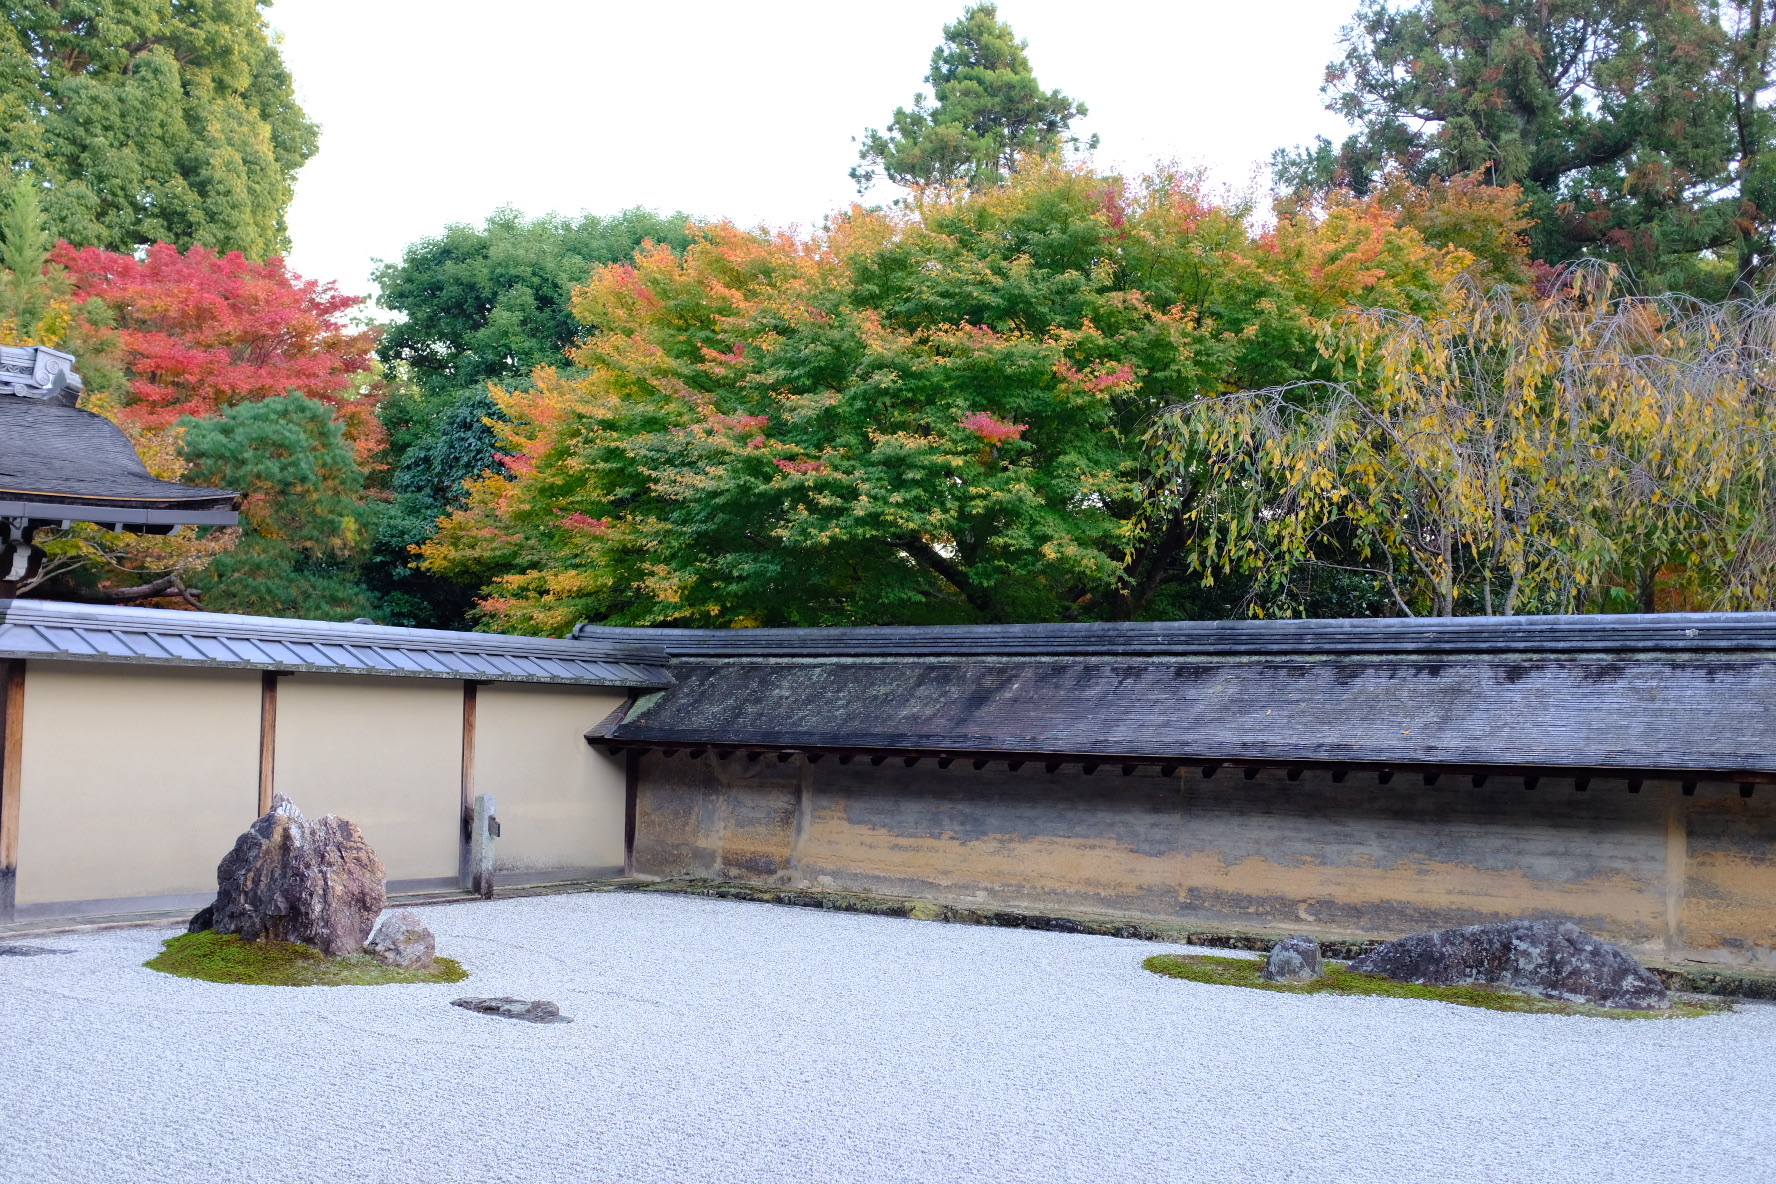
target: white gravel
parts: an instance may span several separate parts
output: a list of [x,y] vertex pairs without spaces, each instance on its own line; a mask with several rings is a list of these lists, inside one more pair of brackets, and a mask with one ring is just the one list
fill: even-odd
[[[949,925],[660,895],[594,894],[427,908],[422,915],[473,976],[457,985],[303,989],[209,985],[142,969],[167,932],[129,930],[31,941],[76,952],[62,957],[0,958],[0,1180],[42,1184],[306,1184],[791,1184],[1021,1184],[1372,1182],[1768,1182],[1775,1175],[1776,1006],[1678,1022],[1506,1015],[1415,1001],[1285,995],[1172,981],[1141,970],[1141,959],[1171,947],[1107,938]],[[551,998],[577,1023],[541,1026],[479,1016],[447,1004],[463,994]]]

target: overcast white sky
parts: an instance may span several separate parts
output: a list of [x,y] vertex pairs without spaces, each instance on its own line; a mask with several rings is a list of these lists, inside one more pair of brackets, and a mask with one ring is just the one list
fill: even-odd
[[[372,258],[397,259],[405,245],[455,222],[477,223],[504,203],[528,213],[608,213],[634,205],[778,227],[811,225],[856,197],[846,173],[857,157],[851,138],[912,101],[944,24],[960,15],[966,0],[906,0],[890,5],[783,0],[627,3],[592,0],[279,0],[270,11],[305,109],[322,127],[320,151],[300,175],[292,209],[293,265],[300,273],[367,295]],[[1074,130],[1101,136],[1100,165],[1139,170],[1165,159],[1207,166],[1216,179],[1243,187],[1275,148],[1343,130],[1321,106],[1318,85],[1356,0],[1001,0],[999,12],[1027,42],[1038,80],[1088,104],[1091,115]]]

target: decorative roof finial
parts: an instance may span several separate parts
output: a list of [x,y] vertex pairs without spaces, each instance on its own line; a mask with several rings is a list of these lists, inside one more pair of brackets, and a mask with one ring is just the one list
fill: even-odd
[[64,406],[76,406],[84,387],[82,378],[74,369],[76,359],[73,355],[43,346],[0,346],[0,394],[27,398]]

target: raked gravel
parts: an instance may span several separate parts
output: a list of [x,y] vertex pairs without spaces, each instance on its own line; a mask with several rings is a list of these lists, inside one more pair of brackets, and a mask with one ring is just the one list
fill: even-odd
[[[1644,1022],[1503,1014],[1417,1001],[1278,994],[1165,979],[1140,969],[1142,958],[1177,947],[1106,938],[901,920],[738,902],[616,892],[429,907],[422,915],[473,976],[459,985],[305,988],[224,986],[174,978],[141,967],[170,933],[135,929],[39,940],[73,955],[0,959],[0,1179],[35,1184],[605,1184],[997,1184],[1493,1182],[1767,1182],[1776,1178],[1776,1006],[1747,1006],[1728,1016]],[[484,1017],[448,1004],[463,994],[552,999],[576,1023],[542,1026]]]

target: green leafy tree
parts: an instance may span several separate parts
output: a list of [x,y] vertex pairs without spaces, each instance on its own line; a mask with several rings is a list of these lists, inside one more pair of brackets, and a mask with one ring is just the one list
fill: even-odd
[[665,243],[682,250],[690,241],[686,214],[659,215],[637,207],[609,217],[585,215],[575,220],[556,215],[527,220],[514,208],[502,208],[480,228],[460,224],[407,247],[400,262],[381,265],[375,276],[382,306],[403,314],[403,320],[387,326],[379,352],[385,362],[404,365],[422,389],[430,393],[455,392],[525,376],[537,366],[557,364],[583,330],[571,310],[571,291],[601,265],[627,260],[645,242]]
[[379,516],[366,577],[379,596],[389,622],[420,627],[464,627],[469,621],[475,589],[424,570],[414,565],[413,548],[425,544],[438,530],[438,519],[459,507],[467,498],[465,484],[500,466],[493,423],[505,417],[485,390],[470,390],[430,423],[429,430],[407,449],[391,479],[393,497]]
[[206,609],[259,615],[341,620],[370,615],[374,603],[356,576],[368,540],[362,496],[364,479],[351,446],[328,404],[292,393],[228,408],[213,418],[183,420],[182,450],[188,482],[233,489],[243,494],[241,539],[237,545],[215,559],[203,575]]
[[934,51],[926,80],[932,85],[935,105],[928,105],[925,94],[916,94],[912,109],[897,108],[887,132],[868,128],[852,178],[862,191],[872,186],[879,173],[900,186],[985,189],[1010,176],[1023,156],[1053,154],[1070,141],[1065,135],[1073,119],[1086,116],[1088,108],[1057,91],[1043,91],[1026,56],[1027,45],[998,16],[995,4],[970,6],[959,21],[944,27],[944,41]]
[[382,265],[377,274],[383,306],[404,315],[385,329],[379,354],[399,378],[379,409],[390,438],[391,508],[379,521],[367,577],[395,622],[419,626],[461,627],[474,590],[415,568],[410,548],[431,538],[438,518],[460,503],[461,483],[497,466],[493,432],[483,421],[501,414],[485,393],[487,382],[523,383],[535,367],[557,364],[585,328],[571,310],[571,291],[601,266],[629,259],[646,242],[682,250],[690,240],[686,214],[659,215],[637,207],[612,216],[526,218],[508,207],[493,214],[481,228],[459,224],[407,248],[400,262]]
[[6,5],[8,20],[0,35],[0,159],[40,182],[51,232],[76,244],[127,252],[156,241],[242,252],[255,261],[282,252],[289,245],[285,216],[296,172],[316,151],[317,130],[295,102],[291,80],[254,0],[27,0]]
[[1177,401],[1330,373],[1316,327],[1351,303],[1428,311],[1472,255],[1433,248],[1374,203],[1344,202],[1254,228],[1245,208],[1216,206],[1187,178],[1165,174],[1130,183],[1048,163],[1026,167],[1001,188],[928,200],[919,215],[854,211],[811,242],[707,226],[682,256],[662,247],[601,270],[580,292],[575,308],[598,329],[574,352],[578,372],[538,371],[531,389],[499,391],[501,468],[481,479],[424,549],[428,570],[487,589],[480,611],[502,630],[559,633],[579,620],[710,625],[963,622],[1224,615],[1239,599],[1238,589],[1206,588],[1190,567],[1200,528],[1188,514],[1200,491],[1149,466],[1142,439],[1154,413]]
[[[1320,190],[1343,185],[1363,194],[1390,168],[1403,168],[1414,181],[1475,174],[1489,184],[1521,187],[1527,203],[1533,255],[1552,263],[1593,256],[1627,263],[1646,288],[1717,286],[1731,280],[1715,253],[1732,249],[1742,234],[1740,194],[1726,193],[1748,148],[1735,143],[1733,94],[1723,74],[1733,36],[1713,7],[1690,0],[1421,0],[1405,5],[1366,0],[1344,33],[1345,56],[1328,67],[1327,106],[1355,123],[1357,131],[1337,147],[1323,138],[1312,148],[1276,154],[1275,171],[1284,188]],[[1741,64],[1748,76],[1763,68],[1754,53]]]

